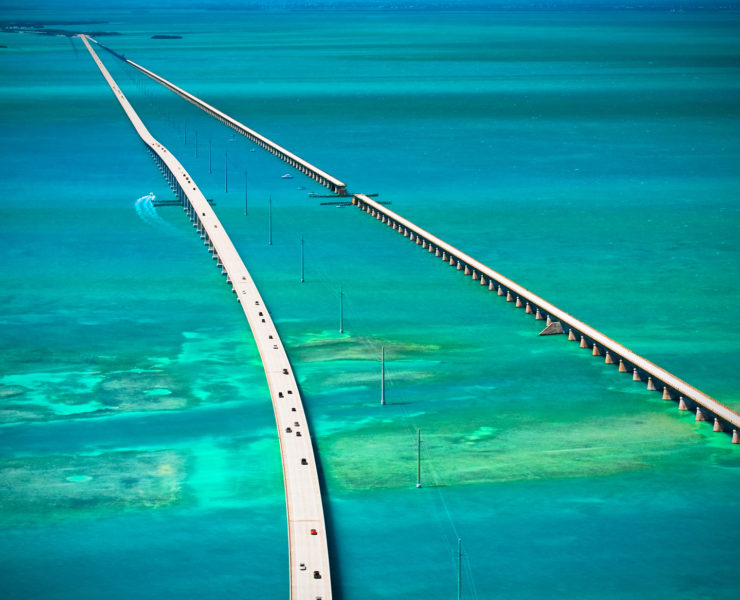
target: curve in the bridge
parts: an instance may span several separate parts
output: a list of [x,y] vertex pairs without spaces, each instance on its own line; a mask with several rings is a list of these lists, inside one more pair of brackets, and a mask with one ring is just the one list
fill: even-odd
[[[332,596],[329,557],[321,492],[311,438],[299,390],[288,358],[277,330],[248,271],[212,208],[193,180],[177,159],[151,135],[84,36],[79,35],[142,140],[148,148],[171,186],[182,202],[193,222],[233,289],[248,321],[259,351],[268,383],[278,430],[284,478],[290,557],[290,597],[294,600],[329,600]],[[259,595],[258,590],[252,590],[252,595]]]

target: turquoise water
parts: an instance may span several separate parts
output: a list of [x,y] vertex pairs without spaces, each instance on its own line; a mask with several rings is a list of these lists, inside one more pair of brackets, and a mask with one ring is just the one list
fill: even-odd
[[[102,58],[153,134],[177,155],[209,197],[259,286],[286,343],[304,394],[325,479],[337,598],[455,597],[458,537],[463,539],[463,596],[485,598],[735,598],[740,468],[738,446],[561,338],[538,338],[538,323],[354,208],[322,206],[307,194],[324,190],[287,167],[104,52]],[[153,11],[145,16],[117,11],[100,17],[123,35],[100,40],[203,98],[341,179],[355,192],[376,193],[394,209],[732,407],[740,409],[735,328],[739,276],[737,243],[740,140],[739,18],[736,13],[483,12],[210,13]],[[0,588],[5,598],[81,598],[286,596],[288,560],[277,436],[259,358],[238,304],[180,209],[168,206],[143,215],[136,201],[149,192],[166,199],[172,195],[81,44],[62,38],[2,33],[1,79],[3,218],[0,476]],[[387,348],[388,406],[379,407],[380,346]],[[416,428],[422,429],[422,489],[416,490]],[[267,245],[267,200],[272,196],[274,245]],[[306,283],[299,283],[300,236],[305,240]],[[339,286],[344,290],[344,334],[338,333]],[[155,33],[183,34],[183,40],[151,40]]]

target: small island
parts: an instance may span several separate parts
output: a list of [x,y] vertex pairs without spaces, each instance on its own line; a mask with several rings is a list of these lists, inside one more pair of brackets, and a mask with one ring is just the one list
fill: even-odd
[[182,39],[182,36],[176,35],[172,35],[159,34],[151,36],[151,39]]

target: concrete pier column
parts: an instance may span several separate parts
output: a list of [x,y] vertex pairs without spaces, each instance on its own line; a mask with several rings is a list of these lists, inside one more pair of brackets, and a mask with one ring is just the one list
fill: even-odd
[[417,235],[415,239],[417,245],[422,245],[422,238],[419,238],[421,237]]
[[524,306],[519,296],[517,296],[515,306],[517,308],[521,308]]
[[505,295],[503,289],[501,285],[499,285],[497,291],[497,295],[499,296],[503,296]]
[[488,286],[488,290],[490,291],[494,291],[495,288],[493,280],[489,280]]
[[714,422],[713,431],[716,432],[723,432],[723,428],[721,424],[721,423],[717,417],[714,418]]
[[409,232],[407,228],[404,228],[403,236],[408,238],[410,236]]
[[641,377],[640,376],[637,368],[634,368],[633,371],[633,381],[641,381]]
[[472,275],[472,280],[475,281],[479,280],[479,275],[477,271],[473,270]]
[[480,282],[481,286],[486,286],[488,282],[487,281],[485,277],[481,276],[480,278]]
[[592,356],[601,356],[601,352],[598,345],[595,342],[592,347]]
[[457,270],[460,271],[463,269],[462,263],[458,260],[457,263]]
[[525,306],[525,314],[534,314],[532,307],[528,301]]
[[469,268],[468,265],[465,265],[464,268],[464,275],[468,276],[471,273]]
[[647,386],[647,390],[650,391],[657,391],[657,390],[651,376],[648,377]]
[[509,302],[513,302],[514,300],[514,299],[510,291],[507,291],[506,297],[506,301]]
[[428,244],[428,249],[429,253],[434,253],[435,251],[433,246],[430,242],[430,244]]
[[544,318],[541,313],[539,309],[539,307],[536,311],[535,316],[535,320],[544,320]]
[[[568,340],[571,341],[577,341],[577,339],[574,333],[574,329],[570,329],[568,335]],[[550,320],[548,315],[548,322]]]
[[447,261],[448,260],[448,256],[447,253],[443,251],[442,254],[442,259],[443,261]]
[[679,400],[678,410],[683,411],[688,411],[688,408],[682,395],[681,397],[680,395]]
[[737,429],[733,429],[732,438],[732,443],[735,444],[740,444],[740,436]]
[[703,412],[702,413],[701,407],[697,407],[696,410],[696,415],[695,420],[698,421],[706,421],[706,417]]
[[623,360],[620,358],[618,371],[621,373],[626,373],[629,371],[628,370],[625,365]]
[[[449,265],[454,266],[456,265],[454,257],[450,255],[449,258]],[[459,268],[459,263],[458,266]]]
[[585,336],[581,335],[580,344],[580,348],[588,348],[588,344],[587,340]]
[[425,239],[423,239],[421,244],[423,249],[426,249],[427,247],[427,243]]
[[614,364],[614,361],[609,351],[606,351],[605,356],[605,364]]
[[436,257],[440,257],[441,255],[440,249],[437,247],[435,250],[435,255]]
[[672,396],[668,387],[664,387],[663,390],[662,395],[662,399],[665,400],[673,400]]

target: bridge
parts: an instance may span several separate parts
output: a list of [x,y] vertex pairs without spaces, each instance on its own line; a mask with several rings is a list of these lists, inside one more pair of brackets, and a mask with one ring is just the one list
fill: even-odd
[[617,365],[619,372],[631,374],[634,381],[645,381],[648,390],[661,392],[663,400],[676,400],[680,410],[691,410],[695,412],[697,421],[712,420],[714,432],[732,432],[732,443],[739,443],[740,417],[736,412],[644,358],[480,262],[363,194],[355,194],[352,199],[353,204],[429,252],[476,280],[489,291],[493,291],[536,319],[547,323],[541,334],[566,333],[569,340],[579,342],[581,348],[590,349],[593,356],[603,357],[605,364]]
[[[675,400],[682,411],[694,411],[697,421],[711,421],[715,432],[731,433],[733,444],[740,444],[740,415],[716,400],[533,293],[430,233],[364,194],[352,194],[352,203],[438,257],[493,291],[540,321],[545,321],[547,325],[541,334],[567,334],[568,340],[579,342],[581,348],[589,349],[593,356],[604,357],[604,364],[615,365],[621,373],[630,373],[635,382],[645,382],[648,390],[660,392],[664,400]],[[318,181],[340,196],[348,195],[346,186],[329,175],[312,167],[297,157],[212,106],[145,68],[101,45],[105,49],[157,82],[171,90],[211,115]]]
[[[175,157],[151,135],[89,43],[86,36],[79,35],[138,134],[187,212],[240,303],[256,342],[264,369],[272,401],[278,432],[285,490],[290,562],[290,597],[295,600],[330,600],[332,595],[329,556],[321,493],[310,433],[300,393],[287,355],[277,330],[254,282],[214,211],[192,178]],[[258,595],[258,590],[253,590],[251,595]]]
[[130,60],[93,39],[99,46],[130,65],[142,73],[175,93],[248,139],[321,184],[337,195],[343,196],[347,195],[346,185],[339,180],[240,122],[153,72]]

